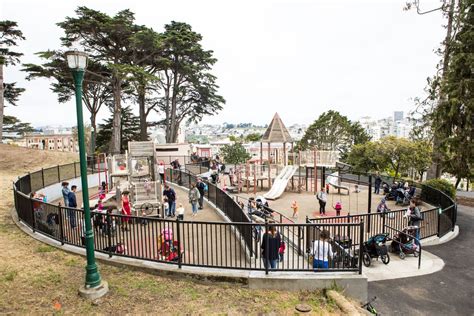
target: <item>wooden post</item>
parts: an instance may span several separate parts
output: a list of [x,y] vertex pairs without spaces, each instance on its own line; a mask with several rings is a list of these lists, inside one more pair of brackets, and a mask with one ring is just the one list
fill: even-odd
[[313,149],[313,156],[314,162],[313,160],[314,174],[313,187],[314,193],[317,193],[317,188],[315,187],[317,187],[316,183],[317,181],[316,177],[317,178],[316,161],[316,151],[317,150]]
[[247,161],[246,168],[246,179],[247,191],[247,195],[249,192],[249,164]]
[[256,164],[254,163],[253,173],[254,181],[254,194],[256,194],[257,184],[257,179],[256,168]]
[[298,155],[298,193],[301,193],[301,154],[299,150]]
[[287,164],[286,149],[286,142],[284,142],[283,145],[283,165],[286,166]]
[[263,144],[264,143],[260,142],[260,164],[263,164]]

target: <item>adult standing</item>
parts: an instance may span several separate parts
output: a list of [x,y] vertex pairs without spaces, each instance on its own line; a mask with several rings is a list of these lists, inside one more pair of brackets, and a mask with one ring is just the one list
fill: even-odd
[[412,198],[410,201],[410,205],[405,215],[406,216],[408,217],[408,225],[410,226],[414,226],[416,227],[416,231],[415,235],[416,239],[415,242],[418,246],[420,245],[419,241],[420,237],[420,228],[421,220],[423,220],[422,216],[421,215],[420,209],[418,208],[416,199]]
[[327,230],[323,230],[320,235],[319,239],[314,241],[313,244],[312,255],[313,253],[313,269],[329,269],[329,257],[333,256],[332,248],[328,241],[330,235]]
[[198,208],[198,203],[201,195],[195,183],[194,182],[191,186],[191,188],[188,193],[189,201],[192,207],[192,216],[194,216],[197,214]]
[[270,225],[267,232],[263,236],[261,245],[262,253],[262,257],[264,264],[265,268],[276,269],[278,264],[279,258],[279,251],[281,244],[281,238],[280,234],[276,231],[276,227],[274,225]]
[[158,166],[158,172],[160,176],[160,181],[163,183],[165,183],[165,167],[163,161],[160,161],[159,165]]
[[205,194],[205,193],[207,186],[202,180],[201,178],[198,178],[196,186],[199,191],[200,196],[198,201],[199,203],[199,209],[202,210],[203,208],[203,201]]
[[320,191],[317,195],[317,199],[319,203],[320,209],[319,208],[320,214],[321,215],[325,215],[325,209],[327,201],[327,194],[324,187],[322,187]]
[[163,195],[167,197],[169,208],[169,213],[170,217],[174,217],[175,216],[176,206],[176,194],[174,190],[170,186],[166,184],[165,186],[165,190],[163,191]]
[[68,196],[70,191],[68,187],[69,185],[69,183],[67,182],[62,182],[62,194],[64,202],[64,206],[67,207],[69,206]]
[[377,171],[375,176],[374,187],[374,192],[375,194],[379,194],[381,185],[382,184],[382,180],[378,171]]
[[68,208],[67,212],[71,228],[76,228],[76,213],[75,208],[77,208],[77,202],[76,195],[75,193],[77,189],[77,185],[73,185],[72,187],[71,185],[71,189],[68,194]]

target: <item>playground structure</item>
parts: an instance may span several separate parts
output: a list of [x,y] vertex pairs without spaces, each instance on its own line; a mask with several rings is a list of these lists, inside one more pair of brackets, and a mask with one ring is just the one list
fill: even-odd
[[[155,146],[153,142],[129,142],[127,151],[123,154],[118,154],[105,158],[105,155],[99,155],[97,159],[97,166],[103,165],[108,176],[104,181],[106,184],[106,191],[105,198],[102,199],[104,203],[114,200],[119,205],[122,193],[128,191],[131,195],[134,214],[140,216],[147,216],[151,215],[161,207],[162,191],[161,184],[157,179],[155,166],[156,156]],[[96,205],[98,201],[98,196],[91,196],[91,205]]]

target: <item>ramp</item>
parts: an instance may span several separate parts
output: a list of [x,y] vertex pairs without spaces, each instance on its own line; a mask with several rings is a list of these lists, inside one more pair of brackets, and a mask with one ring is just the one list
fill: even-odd
[[326,184],[327,183],[336,189],[341,190],[346,190],[349,195],[349,187],[345,186],[342,186],[340,183],[339,172],[335,172],[327,176],[326,180]]
[[274,200],[280,197],[283,192],[284,192],[288,182],[295,173],[298,168],[297,166],[285,166],[284,168],[276,178],[269,192],[268,192],[263,196],[267,199]]

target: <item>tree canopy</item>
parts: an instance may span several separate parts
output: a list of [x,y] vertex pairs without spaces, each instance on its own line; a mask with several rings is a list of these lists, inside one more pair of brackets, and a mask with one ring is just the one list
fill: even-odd
[[225,145],[220,149],[220,153],[224,161],[229,164],[239,164],[247,162],[251,157],[251,156],[240,142],[236,142],[236,143],[229,145]]
[[330,110],[330,111],[322,113],[317,120],[309,126],[301,140],[299,146],[302,150],[315,146],[319,150],[338,151],[340,154],[343,161],[353,145],[362,144],[370,140],[370,137],[360,125],[360,124],[351,122],[347,117],[342,115],[336,111]]

